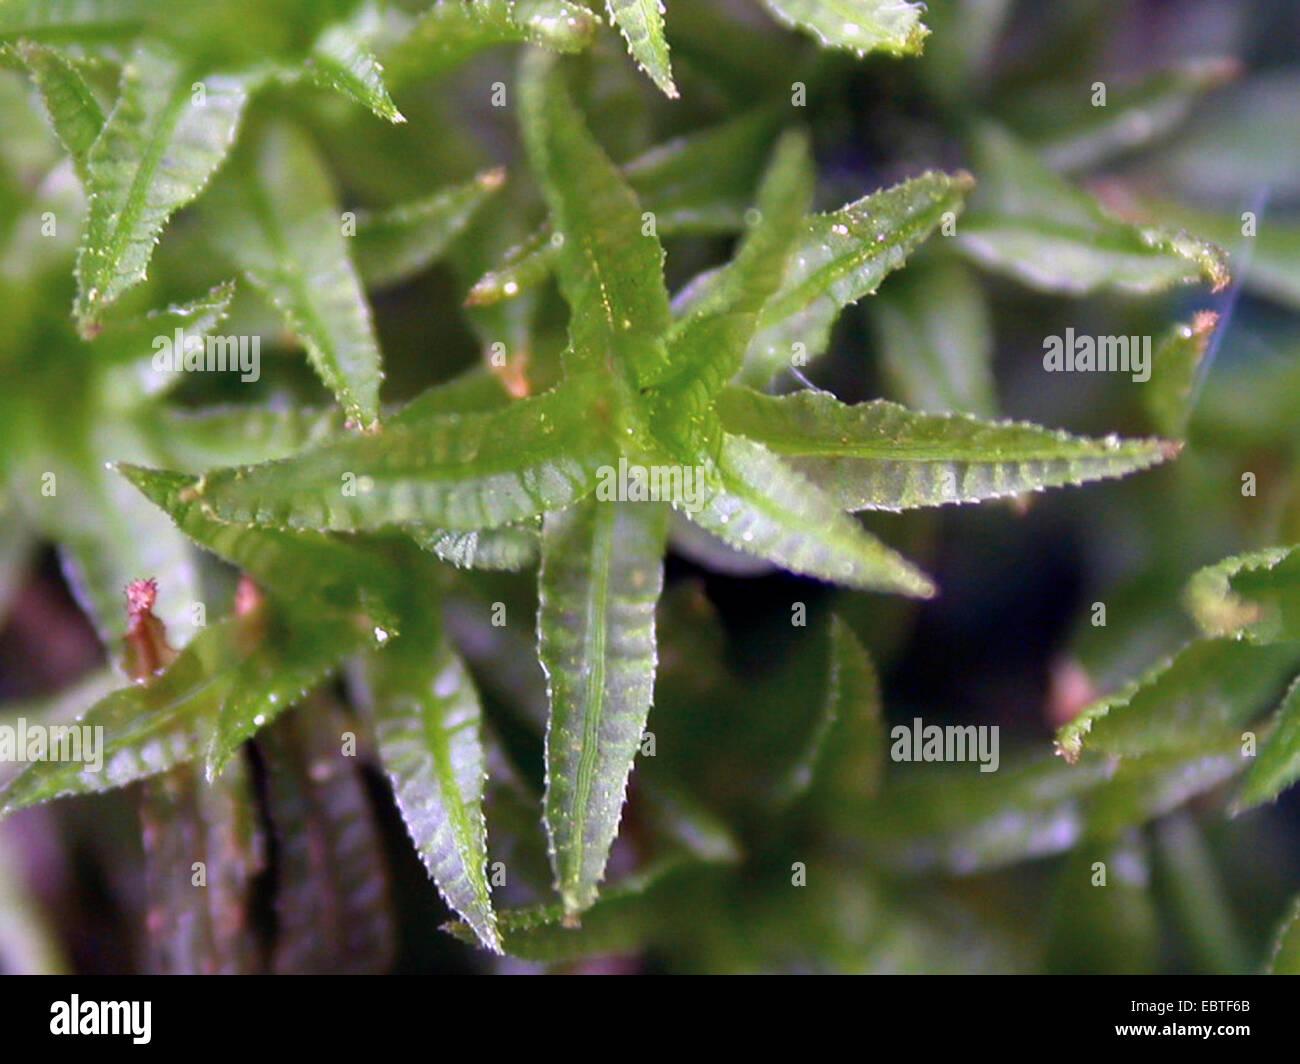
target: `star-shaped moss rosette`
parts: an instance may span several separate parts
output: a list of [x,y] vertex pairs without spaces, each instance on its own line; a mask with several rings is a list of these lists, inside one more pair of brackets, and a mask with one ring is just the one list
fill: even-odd
[[[437,579],[401,581],[371,558],[367,537],[400,532],[460,564],[523,565],[540,553],[538,653],[550,681],[545,820],[562,910],[573,918],[595,902],[653,693],[656,658],[655,617],[670,508],[732,547],[799,573],[854,588],[929,597],[936,589],[920,570],[864,530],[849,512],[973,502],[1132,472],[1164,461],[1176,448],[1165,440],[1083,439],[1025,424],[916,413],[887,402],[846,405],[823,391],[770,396],[741,383],[771,375],[799,345],[819,350],[839,310],[875,289],[948,214],[960,211],[969,176],[930,173],[823,214],[809,214],[813,177],[806,136],[795,130],[779,139],[734,261],[698,279],[670,302],[663,280],[664,253],[630,185],[589,133],[551,56],[528,54],[521,84],[524,139],[550,211],[556,267],[572,315],[560,382],[544,394],[512,400],[503,390],[467,405],[456,385],[428,391],[369,432],[306,448],[289,458],[188,476],[130,468],[123,471],[193,539],[247,570],[281,602],[333,600],[318,622],[338,614],[372,645],[329,639],[331,662],[364,651],[380,750],[417,844],[446,897],[491,948],[498,944],[486,883],[477,702],[463,669],[414,601],[437,593]],[[212,772],[270,713],[216,708],[175,749],[177,757],[207,757]],[[698,494],[684,476],[662,478],[670,496],[647,502],[602,498],[601,482],[621,468],[700,473]],[[38,795],[25,789],[7,800],[15,807]],[[310,590],[312,572],[328,583]]]

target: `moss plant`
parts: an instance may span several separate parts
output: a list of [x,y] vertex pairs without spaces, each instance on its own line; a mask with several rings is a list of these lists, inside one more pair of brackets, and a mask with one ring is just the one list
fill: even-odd
[[[0,602],[21,630],[46,545],[102,647],[102,662],[53,691],[15,675],[0,737],[74,724],[85,757],[36,757],[12,741],[0,767],[0,833],[52,799],[78,795],[142,830],[151,966],[163,971],[376,970],[411,964],[429,926],[447,964],[492,965],[495,953],[558,966],[614,955],[659,957],[671,970],[1224,969],[1300,966],[1294,922],[1268,951],[1287,886],[1268,881],[1265,924],[1242,926],[1218,871],[1234,844],[1221,818],[1274,801],[1300,772],[1300,495],[1294,474],[1298,233],[1284,212],[1236,217],[1238,171],[1220,158],[1208,206],[1185,176],[1234,148],[1195,139],[1234,78],[1280,130],[1296,118],[1241,61],[1176,60],[1142,76],[1111,77],[1101,58],[1124,30],[1084,3],[1052,15],[1006,3],[791,0],[612,0],[602,9],[569,0],[214,0],[185,11],[135,0],[2,0],[0,50]],[[952,653],[971,692],[1007,647],[969,655],[934,634],[971,607],[973,579],[1013,613],[1032,600],[1071,617],[1000,713],[983,718],[916,679]],[[1245,362],[1211,366],[1261,304],[1283,364],[1264,380]],[[1034,592],[1020,561],[1069,526],[1053,548],[1089,593]],[[389,877],[411,861],[389,830],[399,822],[442,899],[412,913]],[[984,612],[957,624],[958,642],[1019,623]],[[1288,138],[1251,146],[1265,170]],[[1158,955],[1162,927],[1179,943],[1172,959]],[[33,951],[13,967],[58,967]]]

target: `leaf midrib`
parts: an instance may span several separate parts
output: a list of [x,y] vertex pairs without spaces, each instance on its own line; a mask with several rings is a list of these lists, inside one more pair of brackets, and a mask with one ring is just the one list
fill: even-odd
[[593,502],[591,559],[592,563],[585,608],[584,660],[590,663],[583,703],[584,707],[582,748],[574,791],[574,860],[569,876],[572,887],[580,890],[585,862],[585,835],[588,805],[599,756],[600,727],[604,709],[605,689],[609,569],[612,557],[615,508]]
[[[120,261],[126,242],[126,235],[136,224],[161,159],[179,122],[187,94],[184,88],[186,72],[178,66],[172,77],[169,99],[148,139],[148,146],[134,174],[116,226],[110,226],[110,238],[106,243],[110,254],[101,259],[105,269],[110,269]],[[97,271],[98,283],[93,286],[103,291],[107,286],[102,279],[102,271]]]

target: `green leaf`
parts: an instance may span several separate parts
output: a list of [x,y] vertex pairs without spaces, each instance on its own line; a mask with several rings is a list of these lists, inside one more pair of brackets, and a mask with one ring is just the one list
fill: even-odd
[[1276,712],[1271,729],[1245,779],[1234,805],[1234,811],[1240,812],[1276,799],[1279,794],[1300,779],[1300,676],[1291,685]]
[[1165,814],[1223,782],[1240,768],[1239,741],[1158,754],[1119,763],[1105,758],[1091,758],[1072,766],[1052,757],[1013,764],[1006,760],[996,773],[980,773],[974,765],[913,765],[905,777],[890,781],[865,828],[873,852],[884,861],[909,873],[940,871],[966,875],[1068,850],[1084,839],[1103,841],[1118,839],[1131,828]]
[[[1143,837],[1133,832],[1117,843],[1078,847],[1062,864],[1050,904],[1045,959],[1049,971],[1059,974],[1151,974],[1159,968],[1160,925],[1152,887],[1147,848]],[[1108,871],[1103,890],[1097,888],[1095,877],[1098,862]]]
[[[780,121],[774,108],[758,108],[726,123],[673,139],[646,152],[624,165],[622,173],[647,210],[653,212],[657,231],[662,237],[737,232],[744,226],[743,217],[766,150]],[[513,249],[502,265],[478,279],[466,300],[470,306],[486,306],[515,297],[549,277],[560,250],[551,240],[550,227],[544,227]]]
[[431,77],[443,74],[488,48],[504,44],[526,42],[568,54],[586,49],[594,39],[599,20],[589,9],[566,0],[473,0],[469,3],[444,1],[432,4],[383,57],[389,85],[403,84],[418,77]]
[[1300,308],[1300,226],[1275,218],[1256,217],[1255,222],[1256,232],[1252,235],[1244,234],[1245,220],[1240,214],[1218,214],[1167,201],[1143,201],[1139,205],[1142,215],[1167,220],[1168,224],[1183,226],[1232,250],[1238,264],[1236,271],[1246,289],[1293,308]]
[[809,138],[804,131],[790,131],[778,142],[761,183],[750,228],[731,263],[712,274],[706,289],[690,302],[687,314],[674,323],[670,343],[697,319],[736,313],[755,315],[781,286],[788,257],[802,234],[804,217],[811,203],[815,178]]
[[[148,927],[151,952],[150,971],[157,974],[242,974],[257,971],[258,949],[252,918],[253,880],[265,864],[265,851],[247,772],[241,764],[218,782],[205,784],[185,765],[145,783],[140,805],[149,918]],[[205,879],[200,890],[193,883],[195,861],[203,867]]]
[[765,447],[741,436],[726,434],[715,466],[704,468],[704,498],[697,507],[682,505],[690,519],[740,551],[763,557],[791,571],[854,588],[892,592],[923,598],[932,597],[937,591],[926,576],[843,513],[834,501]]
[[919,55],[929,31],[921,21],[925,5],[901,0],[763,0],[764,5],[779,22],[812,35],[824,47],[848,51],[860,57],[878,51],[895,56]]
[[374,719],[380,759],[415,847],[446,901],[473,929],[481,945],[500,953],[500,942],[486,874],[487,855],[486,832],[482,808],[485,762],[479,731],[481,713],[478,696],[463,663],[439,633],[413,628],[366,664],[366,698]]
[[242,405],[208,407],[198,410],[168,408],[152,411],[144,427],[163,462],[172,467],[190,472],[210,469],[224,462],[255,463],[288,457],[297,451],[326,443],[344,433],[343,414],[335,407],[324,409]]
[[121,464],[118,469],[144,495],[166,513],[191,540],[253,576],[258,584],[290,605],[297,606],[312,600],[325,609],[357,613],[372,610],[376,622],[389,623],[413,576],[374,551],[367,550],[344,537],[318,532],[286,532],[228,524],[213,520],[200,504],[196,490],[201,478]]
[[[155,245],[171,214],[196,198],[230,151],[246,101],[248,87],[244,79],[217,75],[200,77],[172,53],[152,45],[141,45],[124,66],[120,94],[87,158],[90,211],[77,260],[78,293],[74,311],[83,335],[94,335],[103,310],[144,278]],[[201,83],[204,91],[200,98],[193,86]]]
[[1104,105],[1095,106],[1091,93],[1082,93],[1073,85],[1062,91],[1036,91],[1022,108],[1031,112],[1034,134],[1029,137],[1035,149],[1047,165],[1060,172],[1076,172],[1097,166],[1160,139],[1187,121],[1206,93],[1239,75],[1241,67],[1235,59],[1209,58],[1184,61],[1131,84],[1108,85]]
[[361,974],[386,971],[396,947],[385,854],[357,759],[342,752],[345,736],[352,726],[327,698],[318,698],[264,731],[257,742],[272,769],[266,773],[266,802],[277,840],[276,931],[272,968],[278,974]]
[[119,42],[134,36],[157,7],[151,0],[29,0],[8,0],[0,9],[0,41],[14,41],[24,39],[50,44]]
[[1292,904],[1288,913],[1278,930],[1266,970],[1267,974],[1284,975],[1300,975],[1300,896]]
[[745,111],[737,117],[652,147],[623,166],[623,174],[647,209],[654,212],[658,231],[663,236],[738,232],[744,226],[744,215],[773,138],[784,116],[778,108],[766,106]]
[[[646,869],[607,888],[584,914],[580,928],[572,926],[563,904],[550,904],[501,911],[500,922],[504,950],[511,956],[533,962],[558,964],[595,956],[609,956],[635,952],[643,946],[663,919],[654,906],[654,895],[659,889],[669,888],[692,867],[692,862],[679,853],[656,862]],[[473,944],[471,931],[462,922],[445,925],[445,930],[461,941]]]
[[800,233],[804,216],[811,201],[814,179],[809,143],[806,134],[791,131],[780,140],[759,191],[756,219],[731,263],[711,276],[707,291],[692,302],[688,316],[675,322],[667,338],[670,361],[667,380],[650,395],[655,428],[661,439],[672,439],[692,452],[704,444],[716,421],[707,411],[712,399],[740,367],[757,325],[759,312],[781,283],[786,261]]
[[870,311],[879,338],[884,370],[892,386],[893,396],[909,407],[929,413],[964,413],[991,419],[997,412],[992,366],[994,341],[988,309],[979,284],[963,265],[947,257],[922,264],[917,261],[880,292]]
[[[15,427],[20,437],[4,449],[12,484],[33,486],[14,494],[28,523],[57,545],[66,578],[78,603],[87,612],[111,658],[116,659],[126,627],[123,590],[132,579],[157,578],[161,591],[158,614],[178,647],[193,633],[192,605],[201,598],[192,550],[170,523],[106,466],[111,455],[151,461],[147,446],[132,422],[100,406],[94,393],[95,378],[81,369],[71,374],[62,360],[50,359],[38,370],[35,366],[25,374],[30,398]],[[47,496],[37,490],[49,472],[57,489]]]
[[613,24],[617,26],[626,41],[629,52],[640,67],[668,97],[674,99],[678,97],[678,91],[673,83],[668,44],[664,35],[663,0],[606,0],[606,6]]
[[565,363],[571,370],[607,367],[643,387],[654,382],[668,362],[662,339],[671,321],[663,274],[664,251],[653,233],[645,234],[641,207],[634,192],[587,129],[550,55],[535,51],[525,57],[521,89],[523,131],[533,169],[543,187],[556,237],[562,244],[557,262],[561,287],[571,310],[571,348]]
[[1209,636],[1231,636],[1259,643],[1267,643],[1300,639],[1300,546],[1269,548],[1234,556],[1200,570],[1189,580],[1184,597],[1188,608],[1203,631]]
[[[0,713],[0,721],[10,725],[19,718],[45,725],[64,725],[72,723],[92,706],[122,685],[123,681],[121,674],[111,666],[103,666],[58,689],[55,693],[43,697],[16,702],[6,700]],[[23,763],[16,760],[0,761],[0,784],[4,784],[24,770]]]
[[227,704],[237,707],[240,720],[255,720],[260,713],[268,718],[292,704],[298,695],[296,678],[282,683],[274,655],[301,657],[322,643],[342,657],[333,641],[337,628],[324,632],[300,621],[272,629],[272,638],[266,639],[266,615],[259,610],[246,616],[230,618],[201,630],[167,669],[147,684],[134,684],[113,692],[94,705],[78,722],[85,727],[103,728],[102,767],[86,761],[36,761],[0,792],[0,816],[59,797],[105,791],[158,774],[203,756]]
[[275,307],[305,346],[312,365],[351,418],[365,428],[373,427],[379,415],[380,354],[369,307],[351,257],[332,183],[310,138],[291,126],[274,125],[234,162],[232,173],[215,188],[206,206],[214,242]]
[[1158,464],[1178,453],[1178,445],[1161,440],[1090,439],[1012,421],[983,421],[969,416],[920,414],[882,400],[846,406],[829,393],[807,390],[778,398],[739,388],[729,388],[719,398],[718,409],[727,430],[762,444],[832,496],[841,508],[853,511],[867,509],[897,510],[984,500],[1123,475]]
[[975,142],[975,164],[981,178],[981,191],[957,232],[957,247],[975,262],[1040,290],[1078,296],[1104,289],[1140,294],[1162,291],[1174,285],[1204,281],[1218,291],[1229,283],[1228,260],[1223,250],[1184,231],[1126,224],[1108,214],[1097,202],[1046,168],[1031,152],[1004,131],[990,125],[982,128]]
[[595,488],[597,469],[614,461],[608,404],[598,385],[575,379],[554,392],[516,402],[490,413],[439,416],[387,425],[381,434],[348,438],[278,462],[217,470],[205,476],[194,489],[213,516],[228,523],[301,530],[361,531],[420,524],[450,531],[470,531],[507,525],[571,504]]
[[750,347],[741,379],[756,385],[766,384],[780,367],[802,365],[825,350],[832,326],[841,309],[874,292],[888,274],[902,266],[911,251],[943,223],[946,214],[955,219],[974,180],[969,175],[928,172],[919,177],[869,195],[829,213],[810,216],[803,236],[789,258],[782,287],[767,303],[760,318],[761,331]]
[[1192,322],[1174,325],[1157,346],[1152,359],[1151,380],[1144,393],[1147,410],[1158,430],[1168,435],[1179,436],[1185,434],[1194,401],[1197,373],[1218,323],[1218,314],[1208,311],[1197,313]]
[[104,115],[98,101],[74,65],[60,51],[24,40],[19,47],[19,52],[39,91],[49,122],[60,142],[71,157],[83,186],[90,187],[89,157],[91,148],[103,128]]
[[1253,646],[1228,640],[1205,640],[1192,643],[1113,695],[1095,702],[1057,733],[1056,748],[1069,762],[1077,759],[1085,748],[1118,757],[1140,756],[1238,739],[1242,728],[1293,671],[1298,659],[1294,648]]
[[532,565],[539,556],[538,531],[534,524],[466,532],[448,532],[416,526],[407,526],[406,530],[419,545],[444,561],[463,569],[518,571]]
[[300,702],[346,657],[387,638],[387,633],[368,624],[367,618],[327,613],[315,614],[296,609],[291,612],[267,611],[261,645],[243,661],[222,701],[204,755],[206,779],[215,781],[234,759],[240,746],[283,712]]
[[368,287],[382,287],[398,283],[421,272],[438,259],[452,242],[465,231],[484,203],[501,188],[505,180],[505,170],[495,169],[481,174],[469,182],[438,192],[419,200],[380,211],[358,211],[356,215],[356,238],[355,259],[362,278]]
[[1155,828],[1158,851],[1177,920],[1188,939],[1194,961],[1202,972],[1246,972],[1249,951],[1242,937],[1220,866],[1192,812],[1184,811],[1162,820]]
[[663,584],[662,556],[666,535],[666,508],[652,504],[599,502],[592,499],[561,512],[547,514],[543,526],[538,629],[540,659],[547,676],[550,708],[546,745],[547,782],[545,816],[557,888],[567,914],[581,913],[594,904],[621,814],[627,782],[639,746],[652,700],[656,662],[654,609]]
[[[397,124],[407,121],[390,98],[382,76],[382,67],[368,47],[365,26],[350,22],[341,22],[327,27],[313,46],[308,62],[312,80],[323,87],[334,90],[366,107],[381,119]],[[366,22],[368,12],[363,8],[359,21]]]
[[831,624],[831,653],[827,691],[807,746],[778,788],[778,800],[784,804],[811,795],[824,814],[848,820],[863,813],[863,798],[871,798],[879,791],[884,775],[885,741],[879,680],[871,658],[846,623],[835,615]]
[[[187,343],[205,342],[227,318],[235,290],[234,282],[227,282],[186,303],[171,306],[105,329],[93,344],[95,362],[101,373],[99,387],[101,399],[107,407],[124,410],[139,407],[143,401],[166,394],[180,383],[184,372],[154,367],[159,355],[158,337],[173,340],[178,330],[183,335],[182,348]],[[237,361],[238,351],[230,351],[231,362]],[[172,352],[177,353],[177,346],[173,343]]]

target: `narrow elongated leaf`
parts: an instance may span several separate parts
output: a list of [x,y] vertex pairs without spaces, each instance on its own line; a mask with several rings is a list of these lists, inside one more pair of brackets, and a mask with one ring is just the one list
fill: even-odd
[[847,510],[893,510],[978,501],[1123,475],[1161,463],[1178,453],[1178,445],[1163,440],[1078,437],[1028,424],[1008,421],[985,421],[964,415],[919,414],[883,400],[847,406],[825,392],[804,391],[776,398],[745,389],[729,388],[719,398],[718,410],[728,431],[751,438],[782,457]]
[[341,216],[328,174],[309,138],[291,126],[275,125],[238,160],[233,172],[215,189],[207,205],[215,242],[279,311],[289,329],[301,340],[317,373],[338,398],[346,413],[365,427],[372,427],[378,419],[378,395],[381,376],[380,355],[369,307],[342,231]]
[[621,815],[626,785],[651,706],[656,662],[654,610],[662,585],[662,556],[666,535],[666,507],[652,504],[601,502],[591,499],[562,512],[547,514],[543,526],[538,629],[540,660],[547,675],[550,709],[546,743],[547,782],[545,816],[557,888],[567,914],[578,914],[594,903]]
[[[1062,864],[1053,893],[1045,952],[1048,971],[1061,974],[1148,974],[1156,971],[1159,959],[1160,927],[1152,886],[1146,840],[1134,832],[1117,844],[1087,845],[1077,848]],[[1097,889],[1094,876],[1098,861],[1108,872],[1104,889]]]
[[267,805],[277,840],[276,938],[272,967],[280,974],[372,973],[386,971],[395,948],[385,855],[357,761],[341,752],[350,726],[329,701],[319,698],[266,730],[258,740],[273,769],[267,773]]
[[696,319],[732,313],[756,314],[782,284],[787,260],[802,234],[802,223],[812,199],[814,176],[808,135],[800,131],[790,131],[778,142],[759,189],[753,222],[733,260],[725,267],[713,274],[706,290],[690,303],[686,318],[675,323],[671,339],[678,339],[686,327]]
[[632,159],[623,168],[624,176],[648,210],[653,210],[660,235],[728,233],[738,231],[744,226],[744,215],[783,115],[773,107],[759,107],[717,125],[676,138],[652,148]]
[[[47,726],[71,724],[86,713],[88,709],[122,685],[122,675],[115,669],[105,666],[61,688],[54,695],[17,702],[6,701],[0,720],[11,725],[20,718]],[[24,770],[23,763],[17,760],[0,761],[0,785],[4,784]]]
[[21,43],[19,52],[41,95],[43,105],[51,125],[60,142],[69,153],[84,187],[90,187],[89,157],[91,148],[103,128],[104,115],[98,101],[74,65],[58,50],[29,42]]
[[921,21],[925,5],[904,0],[763,0],[764,5],[779,22],[810,34],[824,47],[849,51],[861,57],[877,50],[895,56],[919,55],[929,31]]
[[1092,96],[1067,88],[1066,93],[1036,92],[1023,104],[1036,131],[1029,139],[1038,153],[1052,169],[1069,173],[1092,168],[1162,138],[1186,121],[1207,92],[1226,83],[1240,72],[1240,63],[1231,59],[1210,58],[1190,60],[1155,73],[1131,85],[1108,85],[1104,106],[1096,106]]
[[1246,972],[1250,951],[1245,942],[1228,893],[1222,868],[1192,812],[1184,811],[1163,820],[1156,828],[1157,851],[1164,865],[1176,916],[1190,943],[1192,954],[1200,970],[1206,972]]
[[[242,764],[219,781],[206,785],[188,765],[149,781],[143,789],[140,809],[149,913],[148,922],[153,974],[239,974],[257,971],[258,959],[252,912],[252,878],[261,870],[265,856],[250,783]],[[203,882],[195,883],[196,862],[202,867]]]
[[[767,148],[780,121],[772,108],[760,108],[725,123],[658,145],[624,165],[622,172],[646,209],[654,213],[656,229],[660,236],[729,233],[743,229],[743,218]],[[469,305],[484,306],[514,298],[548,277],[559,254],[548,225],[514,248],[502,265],[481,277],[470,291]]]
[[1235,810],[1242,811],[1275,799],[1283,791],[1300,779],[1300,678],[1296,679],[1286,693],[1276,713],[1269,733],[1248,773],[1235,803]]
[[[74,310],[83,334],[93,335],[101,312],[127,290],[144,279],[156,242],[171,215],[199,195],[232,146],[247,97],[247,83],[239,78],[220,76],[197,77],[178,57],[153,45],[142,45],[124,67],[119,98],[87,157],[90,209],[77,261],[78,294]],[[195,91],[195,82],[202,82],[202,95]]]
[[784,804],[811,795],[819,804],[819,812],[849,821],[862,815],[862,799],[876,795],[884,775],[885,744],[879,683],[872,660],[846,623],[837,616],[832,618],[829,678],[825,697],[807,746],[777,790],[777,799]]
[[629,374],[640,387],[652,384],[668,363],[662,339],[670,324],[669,304],[663,280],[663,250],[652,230],[646,231],[638,198],[587,128],[550,56],[536,51],[526,56],[521,90],[523,131],[534,171],[542,184],[557,239],[562,242],[557,264],[561,287],[571,308],[569,365],[574,368],[608,367],[620,375]]
[[[100,373],[99,383],[100,398],[106,406],[124,410],[138,407],[145,400],[158,397],[176,387],[183,377],[183,367],[170,362],[163,366],[157,339],[163,337],[172,342],[172,352],[179,361],[187,345],[205,344],[227,317],[234,294],[233,281],[216,286],[192,301],[151,312],[124,325],[107,328],[94,343],[94,358]],[[231,364],[238,364],[239,351],[227,349]],[[179,331],[182,338],[179,346],[173,341]]]
[[376,621],[389,622],[412,576],[374,550],[368,550],[343,537],[317,532],[290,532],[221,523],[210,518],[195,492],[201,478],[122,464],[118,470],[153,503],[165,512],[191,540],[253,576],[258,584],[292,606],[313,600],[322,606],[339,611],[377,611]]
[[[155,775],[204,755],[226,704],[238,701],[240,718],[255,721],[260,714],[268,718],[289,705],[299,694],[295,682],[281,682],[279,667],[266,668],[267,655],[290,648],[273,648],[264,639],[266,619],[260,611],[211,625],[200,632],[164,672],[147,685],[134,684],[111,693],[89,710],[78,722],[85,727],[103,727],[102,764],[73,760],[35,762],[0,792],[0,815],[62,796],[104,791]],[[278,629],[299,647],[315,642],[321,634],[297,623]],[[335,648],[339,657],[353,648]]]
[[142,28],[156,7],[152,0],[8,0],[0,9],[0,41],[16,41],[22,39],[54,44],[72,43],[87,44],[120,42],[128,39]]
[[351,22],[341,22],[327,28],[313,46],[309,62],[312,79],[318,84],[336,91],[360,103],[382,119],[397,124],[405,122],[405,118],[394,104],[385,86],[382,74],[383,69],[371,51],[359,26]]
[[982,774],[972,765],[915,766],[887,788],[864,828],[874,854],[909,873],[939,870],[965,875],[1068,850],[1084,839],[1114,840],[1133,827],[1163,815],[1216,786],[1241,768],[1238,740],[1121,762],[1093,757],[1073,766],[1052,758],[1002,765],[997,773]]
[[1230,281],[1227,258],[1223,250],[1184,231],[1126,224],[1106,213],[1095,200],[1046,168],[1031,152],[999,128],[984,127],[975,145],[976,167],[981,177],[981,191],[957,231],[957,247],[975,262],[1012,277],[1035,289],[1079,296],[1105,288],[1140,294],[1162,291],[1176,284],[1204,281],[1219,291]]
[[892,592],[923,598],[935,595],[935,588],[925,575],[842,513],[834,500],[788,466],[762,444],[729,433],[723,439],[716,466],[706,471],[703,505],[686,509],[687,517],[732,546],[771,561],[791,571],[851,587]]
[[[643,946],[665,919],[654,903],[654,891],[670,887],[696,865],[681,854],[674,854],[658,861],[643,871],[608,887],[585,913],[580,927],[568,926],[567,912],[563,904],[548,904],[500,912],[500,921],[504,950],[511,956],[534,962],[556,964],[594,957],[634,953]],[[444,925],[444,930],[461,941],[473,944],[472,930],[462,923]]]
[[1300,639],[1300,546],[1270,548],[1231,557],[1198,571],[1188,582],[1185,599],[1188,608],[1206,635],[1231,636],[1261,643]]
[[726,824],[715,814],[679,788],[643,778],[639,783],[638,799],[647,822],[663,845],[672,849],[679,848],[695,860],[711,863],[732,864],[740,860],[743,852],[741,844]]
[[1057,733],[1057,750],[1069,761],[1077,760],[1086,745],[1090,750],[1121,757],[1145,755],[1240,739],[1240,731],[1267,699],[1274,697],[1281,683],[1294,671],[1298,658],[1294,648],[1262,647],[1226,640],[1196,641],[1115,694],[1097,701]]
[[216,518],[230,523],[303,530],[362,531],[420,523],[449,531],[469,531],[511,524],[572,503],[594,489],[598,469],[614,460],[608,402],[591,382],[575,380],[548,394],[515,402],[494,413],[440,416],[388,425],[382,434],[345,440],[278,462],[214,471],[203,478],[193,490]]
[[964,413],[991,419],[997,411],[992,370],[993,342],[992,329],[983,293],[967,268],[949,258],[923,264],[918,261],[889,283],[870,307],[879,338],[884,366],[894,397],[909,407],[929,413]]
[[1266,970],[1268,974],[1283,975],[1300,975],[1300,898],[1297,898],[1292,904],[1277,933]]
[[470,924],[482,946],[499,953],[500,943],[486,875],[487,847],[482,805],[485,762],[479,731],[481,713],[478,696],[463,663],[438,633],[412,630],[367,663],[367,697],[373,713],[381,763],[393,786],[399,808],[420,857],[449,905]]
[[1300,226],[1277,218],[1255,218],[1259,230],[1247,236],[1244,218],[1236,214],[1216,214],[1167,201],[1140,203],[1141,215],[1185,227],[1231,250],[1240,261],[1236,273],[1248,291],[1258,293],[1292,308],[1300,308]]
[[669,98],[676,98],[678,93],[672,79],[668,44],[664,34],[664,6],[661,0],[606,0],[606,6],[612,22],[616,25],[626,41],[629,52],[641,68]]
[[460,568],[471,569],[517,571],[529,566],[538,559],[538,534],[535,523],[496,529],[454,533],[408,525],[407,530],[419,545],[439,558]]
[[902,266],[910,252],[948,218],[955,219],[974,180],[968,175],[930,172],[899,185],[868,195],[835,211],[809,217],[803,236],[790,255],[781,289],[767,302],[760,319],[760,332],[751,345],[741,379],[764,385],[778,369],[795,362],[802,366],[825,350],[832,325],[841,309],[875,291],[887,274]]
[[1144,393],[1147,409],[1159,431],[1178,436],[1184,435],[1191,412],[1197,373],[1218,322],[1218,314],[1206,311],[1197,314],[1191,323],[1175,325],[1158,344],[1152,358],[1151,380]]
[[484,172],[471,181],[407,204],[377,212],[357,211],[355,256],[358,269],[367,286],[378,287],[398,283],[422,271],[439,258],[454,239],[464,232],[484,203],[505,183],[505,171],[498,169]]
[[250,464],[288,457],[298,451],[323,444],[344,433],[344,417],[338,409],[286,408],[271,406],[238,405],[208,407],[198,410],[168,408],[152,412],[142,428],[150,433],[151,444],[168,466],[189,472],[207,470],[226,462]]
[[211,736],[204,751],[204,771],[209,782],[219,777],[235,757],[240,746],[286,710],[293,707],[318,686],[343,659],[368,647],[383,643],[390,636],[384,629],[366,626],[368,619],[328,614],[312,616],[306,610],[285,614],[270,611],[258,650],[246,658],[222,701]]
[[116,651],[125,632],[122,591],[134,579],[157,578],[162,589],[159,613],[178,647],[194,632],[191,609],[200,596],[193,552],[169,522],[106,466],[107,457],[116,455],[139,460],[149,458],[146,445],[130,423],[102,413],[94,395],[92,375],[69,375],[60,361],[49,361],[49,380],[40,380],[34,372],[26,380],[34,396],[49,388],[42,402],[27,404],[23,441],[5,449],[14,484],[40,485],[46,471],[54,477],[57,493],[16,492],[29,524],[58,545],[64,572],[76,599],[93,621],[104,645]]
[[793,132],[781,138],[759,192],[756,220],[732,262],[713,275],[707,291],[692,303],[687,318],[675,322],[667,338],[670,362],[666,381],[651,396],[655,429],[661,440],[671,440],[692,453],[710,445],[708,438],[717,422],[707,410],[713,398],[740,367],[757,325],[760,310],[782,282],[786,261],[800,234],[802,220],[811,202],[814,178],[807,136]]
[[918,70],[937,95],[950,103],[958,102],[993,76],[994,65],[998,58],[999,44],[1014,6],[1013,0],[974,0],[970,3],[932,5],[927,8],[927,19],[935,35],[927,43],[929,61]]
[[389,85],[399,85],[419,77],[432,77],[450,70],[488,48],[504,44],[525,42],[566,53],[583,51],[593,41],[599,20],[589,9],[567,0],[473,0],[469,2],[439,2],[432,4],[383,57]]

